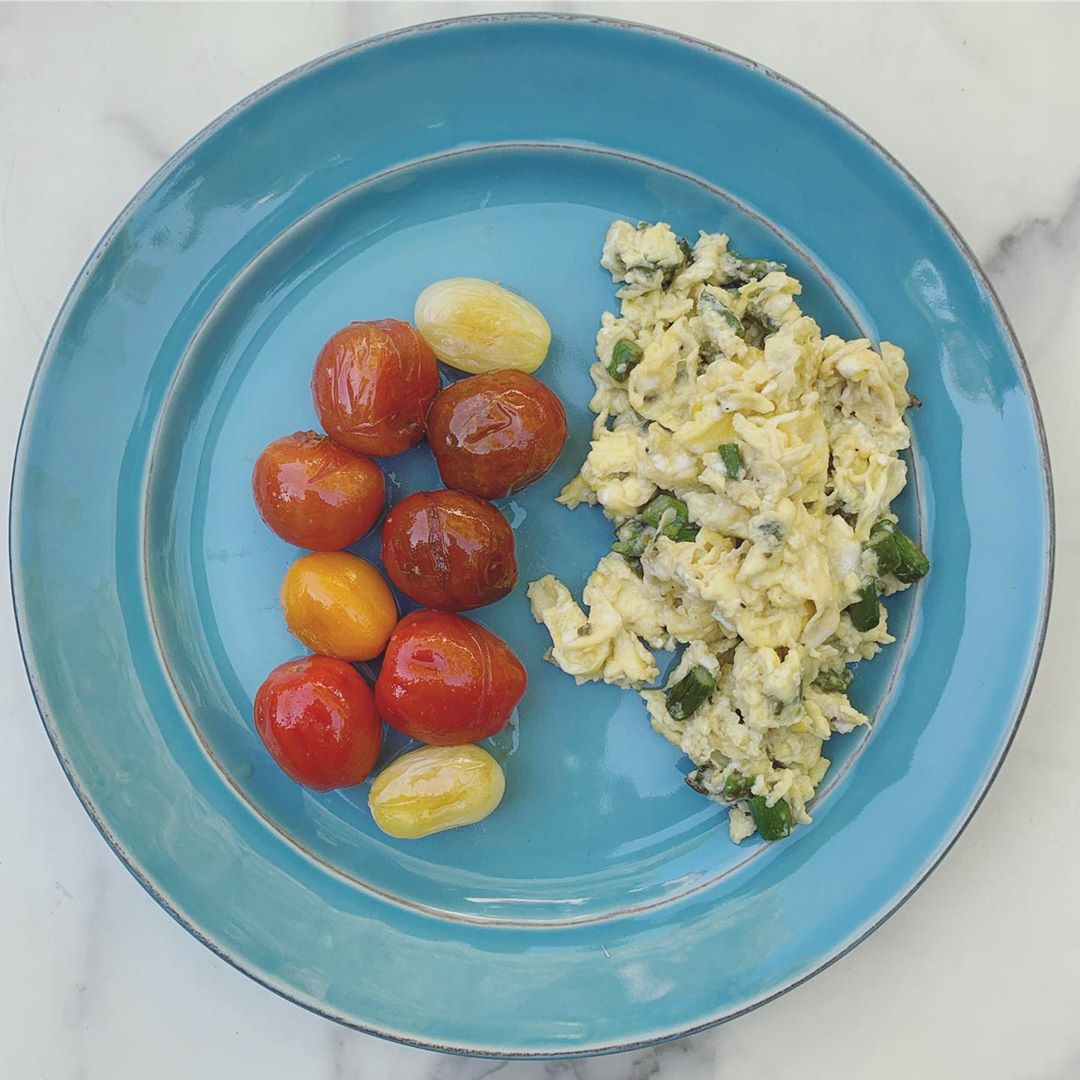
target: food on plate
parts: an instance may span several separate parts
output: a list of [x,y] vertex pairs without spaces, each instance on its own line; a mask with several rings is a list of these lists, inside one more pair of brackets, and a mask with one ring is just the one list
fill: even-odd
[[377,521],[385,502],[385,485],[382,471],[374,461],[351,451],[312,431],[303,431],[279,438],[267,446],[258,457],[253,473],[253,493],[258,510],[264,521],[279,537],[297,546],[317,551],[332,551],[348,546],[363,537]]
[[[614,543],[584,585],[584,612],[564,586],[549,574],[528,588],[534,615],[551,633],[550,659],[580,681],[599,680],[640,690],[654,727],[694,762],[688,784],[729,808],[729,832],[736,843],[755,832],[776,840],[810,820],[807,806],[830,765],[821,748],[832,735],[869,723],[847,698],[853,663],[872,657],[893,640],[879,598],[906,588],[929,572],[929,561],[890,509],[908,478],[901,452],[911,443],[904,411],[911,405],[903,350],[892,344],[825,336],[795,302],[802,288],[780,263],[740,256],[722,234],[701,233],[693,248],[664,224],[616,222],[605,239],[602,262],[619,285],[620,315],[603,314],[593,368],[595,421],[590,449],[580,471],[558,497],[565,506],[599,505],[615,527]],[[681,654],[661,685],[653,650],[680,650]]]
[[[519,489],[551,468],[567,439],[566,415],[556,395],[526,373],[542,364],[551,341],[550,328],[534,305],[492,282],[460,277],[433,284],[416,301],[419,330],[395,318],[353,323],[331,336],[316,360],[310,388],[326,437],[310,430],[283,437],[267,446],[256,463],[252,482],[256,504],[266,524],[288,542],[313,550],[290,565],[281,584],[281,604],[288,630],[319,655],[283,664],[268,677],[255,698],[255,725],[271,753],[291,778],[319,790],[358,783],[373,767],[380,749],[382,718],[408,736],[433,745],[398,758],[377,778],[368,799],[375,822],[393,837],[414,838],[479,821],[497,807],[506,785],[500,765],[472,742],[495,734],[506,725],[526,689],[526,670],[505,642],[481,625],[453,613],[496,602],[514,589],[518,574],[513,530],[503,515],[482,496],[499,497]],[[394,595],[376,567],[343,549],[371,530],[385,504],[386,484],[380,467],[366,455],[392,456],[422,440],[430,413],[437,463],[448,490],[414,492],[391,509],[382,530],[382,559],[388,575],[404,594],[424,607],[399,622]],[[432,410],[440,384],[436,354],[453,367],[480,374],[449,388]],[[349,662],[373,660],[385,651],[375,696]]]
[[356,785],[366,778],[375,765],[381,745],[382,729],[370,687],[355,669],[344,661],[325,656],[315,655],[288,661],[275,668],[257,691],[254,707],[255,728],[267,749],[284,772],[296,782],[319,791]]
[[477,745],[431,746],[407,752],[383,769],[372,784],[368,802],[374,821],[385,832],[397,838],[414,839],[478,822],[492,813],[500,803],[506,787],[502,768],[490,754]]
[[323,428],[334,441],[357,453],[386,457],[400,453],[422,440],[426,414],[439,386],[438,365],[430,347],[411,325],[393,318],[367,322],[355,322],[334,334],[324,346],[316,361],[311,385],[315,407]]
[[467,610],[497,601],[511,592],[517,581],[514,535],[505,517],[490,503],[462,491],[439,490],[413,493],[392,508],[382,528],[382,558],[388,576],[403,593],[426,607],[452,611]]
[[417,299],[414,312],[415,326],[440,360],[452,367],[474,374],[512,368],[525,372],[532,372],[544,361],[551,341],[551,331],[545,318],[534,305],[517,294],[493,282],[477,278],[457,277],[436,282],[426,288]]
[[505,726],[526,688],[526,669],[503,640],[484,627],[457,614],[422,609],[402,618],[391,636],[376,684],[376,702],[380,714],[390,725],[421,742],[444,746],[471,742],[494,735]]
[[457,381],[441,391],[435,399],[427,420],[428,440],[445,485],[490,499],[503,497],[532,483],[551,468],[561,452],[567,437],[566,413],[558,397],[543,383],[522,371],[500,370]]
[[363,559],[345,552],[317,552],[300,557],[288,568],[281,587],[281,603],[287,627],[302,643],[314,651],[349,661],[371,660],[382,652],[397,621],[397,609],[391,590],[377,569]]

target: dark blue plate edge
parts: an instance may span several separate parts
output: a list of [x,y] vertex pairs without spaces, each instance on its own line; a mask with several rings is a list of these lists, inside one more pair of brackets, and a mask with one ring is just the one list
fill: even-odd
[[[985,799],[1012,745],[1031,694],[1045,643],[1055,571],[1056,545],[1056,517],[1049,451],[1042,413],[1019,340],[1001,302],[974,253],[937,202],[885,147],[825,100],[780,73],[728,49],[676,31],[627,20],[590,15],[548,12],[513,12],[484,14],[432,21],[390,31],[335,49],[286,73],[246,96],[193,136],[144,183],[105,232],[77,276],[63,302],[44,345],[32,379],[19,428],[9,494],[9,575],[17,636],[27,678],[48,739],[71,786],[90,819],[115,855],[145,890],[179,924],[220,959],[275,994],[319,1016],[361,1032],[420,1049],[485,1058],[569,1059],[632,1051],[693,1035],[745,1014],[793,990],[837,962],[880,927],[909,900],[952,849]],[[296,998],[261,977],[203,933],[161,893],[105,825],[65,755],[35,677],[20,616],[18,589],[15,582],[14,549],[17,502],[23,486],[23,459],[28,422],[54,340],[78,294],[112,240],[165,176],[188,154],[236,116],[269,93],[327,63],[401,37],[468,25],[529,21],[579,23],[629,30],[668,39],[724,56],[796,92],[852,132],[884,158],[928,206],[959,249],[1007,333],[1034,416],[1048,526],[1044,584],[1038,631],[1022,681],[1023,690],[1009,731],[991,771],[950,838],[903,895],[871,925],[857,932],[850,942],[806,974],[745,1007],[694,1026],[630,1042],[555,1053],[457,1047],[416,1040],[401,1034],[369,1027]]]

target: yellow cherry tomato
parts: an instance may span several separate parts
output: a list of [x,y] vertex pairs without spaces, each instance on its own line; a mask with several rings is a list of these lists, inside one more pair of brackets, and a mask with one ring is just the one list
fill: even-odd
[[473,374],[510,369],[531,373],[545,360],[551,340],[551,329],[539,309],[522,297],[491,281],[461,277],[441,280],[427,287],[417,299],[414,312],[416,328],[438,358],[448,365]]
[[385,832],[397,838],[414,839],[480,821],[495,810],[504,795],[505,779],[501,767],[489,753],[475,745],[431,746],[409,752],[396,759],[375,778],[369,796],[369,806],[376,824]]
[[281,604],[288,628],[300,641],[315,652],[349,661],[369,660],[381,654],[398,619],[395,601],[386,581],[371,564],[352,554],[338,551],[312,553],[299,558],[288,569],[281,587]]

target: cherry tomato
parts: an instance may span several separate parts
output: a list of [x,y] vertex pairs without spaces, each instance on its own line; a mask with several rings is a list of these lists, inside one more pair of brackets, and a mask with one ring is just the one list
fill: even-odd
[[349,451],[314,431],[295,433],[276,440],[264,449],[257,460],[253,474],[253,489],[256,505],[264,521],[281,538],[297,546],[317,551],[337,550],[356,542],[373,527],[385,503],[385,485],[382,471],[374,461]]
[[497,601],[509,593],[517,581],[514,535],[505,517],[491,504],[472,495],[458,491],[438,490],[414,493],[397,504],[388,515],[382,530],[382,558],[388,576],[406,595],[426,607],[456,611],[470,609]]
[[314,651],[349,661],[370,660],[382,652],[397,620],[396,604],[388,586],[377,570],[363,559],[345,552],[323,552],[305,555],[294,562],[287,571],[281,587],[281,603],[288,628],[300,641]]
[[525,690],[527,679],[524,667],[505,642],[484,627],[457,614],[422,609],[403,618],[390,638],[375,689],[377,709],[386,721],[409,736],[431,745],[456,745],[489,737],[504,727]]
[[423,438],[426,413],[439,387],[436,356],[412,326],[399,320],[385,319],[375,322],[355,322],[334,334],[322,349],[316,362],[311,383],[315,406],[324,429],[333,440],[358,453],[385,457],[403,452]]
[[524,372],[507,370],[471,377],[451,384],[436,397],[427,419],[428,438],[442,478],[447,487],[467,491],[485,498],[499,498],[524,487],[544,474],[556,461],[567,439],[566,413],[558,397],[546,385]]
[[468,744],[460,746],[429,746],[409,751],[381,770],[370,789],[368,803],[374,821],[382,831],[399,838],[414,839],[475,823],[485,818],[497,808],[505,791],[505,776],[498,762],[481,747]]
[[289,777],[298,783],[320,791],[359,784],[373,769],[381,747],[382,729],[370,687],[353,667],[341,660],[317,655],[288,661],[273,670],[256,693],[254,715],[256,731],[277,763]]

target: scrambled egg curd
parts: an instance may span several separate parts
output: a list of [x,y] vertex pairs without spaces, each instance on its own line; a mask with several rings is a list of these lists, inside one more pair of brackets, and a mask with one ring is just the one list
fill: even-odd
[[[800,284],[779,263],[742,257],[729,248],[727,235],[702,233],[692,248],[666,225],[614,223],[607,234],[601,263],[619,284],[620,316],[605,312],[597,337],[592,445],[580,472],[558,497],[567,508],[598,504],[615,526],[613,550],[602,558],[584,588],[584,612],[565,586],[549,574],[528,587],[533,614],[551,633],[550,660],[579,681],[598,680],[640,690],[654,727],[696,764],[686,782],[729,808],[730,835],[736,843],[755,832],[776,840],[810,819],[807,807],[830,765],[821,749],[830,736],[869,722],[848,700],[849,664],[869,658],[892,641],[878,597],[906,588],[930,569],[924,553],[899,527],[889,505],[906,483],[906,466],[898,454],[909,445],[907,367],[900,347],[828,336],[797,306]],[[654,651],[685,648],[660,688]]]

